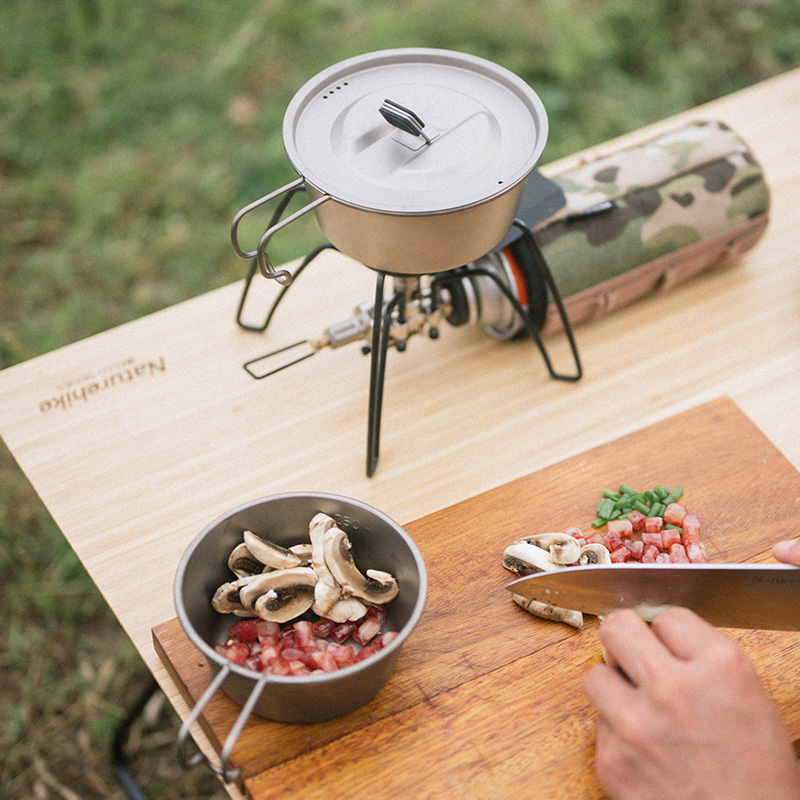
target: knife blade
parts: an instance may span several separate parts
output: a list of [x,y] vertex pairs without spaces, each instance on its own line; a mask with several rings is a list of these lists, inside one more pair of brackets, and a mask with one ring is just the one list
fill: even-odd
[[775,630],[800,630],[800,568],[784,564],[613,564],[569,567],[560,570],[532,573],[505,585],[508,592],[541,602],[600,616],[625,608],[632,608],[648,621],[667,606],[685,606],[717,627]]

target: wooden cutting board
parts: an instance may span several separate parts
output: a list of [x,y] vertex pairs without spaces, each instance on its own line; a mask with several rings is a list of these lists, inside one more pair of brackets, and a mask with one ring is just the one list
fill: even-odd
[[[575,800],[604,797],[592,771],[594,715],[581,693],[582,676],[600,657],[596,618],[589,618],[581,631],[533,618],[515,605],[504,586],[513,576],[500,565],[504,547],[524,534],[581,526],[589,530],[598,496],[623,481],[640,490],[659,484],[685,487],[684,503],[703,520],[702,535],[711,562],[769,561],[772,543],[795,535],[800,503],[800,474],[730,399],[724,397],[405,525],[419,546],[429,571],[429,594],[423,618],[401,652],[394,676],[371,703],[342,719],[314,725],[286,725],[251,717],[236,745],[232,761],[242,767],[242,787],[253,797],[345,798],[531,798]],[[796,741],[800,738],[800,633],[730,631],[748,651]],[[174,618],[152,629],[156,649],[190,703],[199,698],[213,674]],[[207,707],[201,724],[220,749],[240,709],[220,693]],[[536,431],[519,431],[536,447]]]

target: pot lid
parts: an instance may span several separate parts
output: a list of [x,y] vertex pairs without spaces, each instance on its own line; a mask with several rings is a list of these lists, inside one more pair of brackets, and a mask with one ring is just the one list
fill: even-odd
[[367,210],[398,214],[442,213],[480,204],[511,189],[531,173],[543,151],[548,133],[547,115],[537,94],[515,74],[485,59],[446,50],[410,48],[379,51],[339,62],[308,81],[291,100],[284,117],[283,137],[288,159],[307,185],[345,204]]

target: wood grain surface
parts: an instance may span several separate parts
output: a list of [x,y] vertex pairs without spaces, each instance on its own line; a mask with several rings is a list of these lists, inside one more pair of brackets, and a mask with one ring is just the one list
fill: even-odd
[[[747,499],[757,515],[769,510],[761,498],[773,495],[769,469],[778,462],[778,486],[787,465],[779,460],[735,470],[754,426],[737,426],[739,439],[726,440],[724,461],[694,433],[661,438],[663,452],[647,461],[613,458],[611,472],[587,470],[582,456],[551,473],[550,466],[723,396],[729,396],[790,463],[800,470],[800,282],[797,269],[797,234],[800,218],[800,68],[542,167],[551,176],[700,120],[722,120],[743,137],[764,169],[771,196],[770,221],[764,237],[734,265],[711,271],[575,328],[585,376],[574,385],[550,380],[532,341],[498,342],[477,326],[445,327],[436,343],[418,337],[405,353],[389,353],[378,471],[368,479],[364,469],[369,363],[355,347],[325,353],[259,382],[242,370],[243,363],[292,342],[316,336],[375,295],[375,274],[340,254],[328,253],[295,283],[266,334],[241,330],[234,320],[243,282],[234,283],[0,371],[0,435],[182,719],[189,707],[153,644],[153,627],[175,616],[172,588],[179,559],[196,534],[211,520],[242,502],[284,491],[322,491],[343,494],[374,506],[415,531],[435,572],[427,613],[404,653],[394,678],[368,708],[293,745],[285,731],[276,741],[273,726],[259,727],[260,749],[275,753],[276,766],[258,777],[263,761],[251,768],[248,787],[300,786],[302,771],[339,770],[343,787],[373,765],[361,747],[354,770],[339,765],[362,741],[402,763],[410,789],[395,796],[420,798],[419,767],[448,746],[454,760],[437,761],[431,791],[436,797],[504,796],[524,784],[526,796],[537,796],[529,777],[511,780],[520,767],[494,755],[478,734],[460,740],[465,704],[473,700],[492,726],[495,712],[480,700],[492,680],[534,654],[593,641],[593,630],[574,635],[529,619],[503,595],[498,549],[512,528],[551,526],[590,514],[584,505],[602,482],[646,471],[659,480],[684,482],[704,509],[715,558],[749,558],[743,540],[727,538]],[[247,321],[260,322],[281,288],[264,279],[255,281]],[[570,366],[566,336],[554,333],[546,342],[557,369]],[[730,507],[701,495],[706,486],[715,497],[731,479],[742,496]],[[789,524],[760,527],[762,554],[772,534],[795,535]],[[378,768],[379,795],[392,796],[395,776]],[[461,596],[463,569],[483,605]],[[540,699],[523,692],[521,703],[533,715]],[[209,756],[215,749],[198,728],[197,741]],[[472,498],[498,488],[497,503]],[[780,507],[786,510],[797,496],[780,493]],[[444,556],[455,586],[445,584]]]
[[[598,798],[604,796],[592,772],[594,717],[581,692],[581,677],[600,657],[596,619],[589,617],[581,631],[533,618],[516,606],[504,586],[513,576],[500,566],[503,549],[521,535],[577,525],[588,529],[601,490],[625,482],[641,490],[659,483],[685,486],[684,504],[703,519],[702,534],[711,562],[769,561],[771,544],[793,534],[800,498],[800,474],[731,400],[723,397],[414,521],[405,527],[420,547],[429,572],[429,594],[422,620],[402,650],[393,678],[370,704],[343,718],[316,725],[287,725],[251,717],[234,751],[233,761],[243,769],[243,789],[254,798],[283,797],[328,798],[367,796],[374,798]],[[800,739],[800,633],[729,631],[748,651],[795,739]],[[210,682],[211,670],[174,618],[152,629],[156,648],[191,705]],[[207,708],[202,725],[219,750],[240,708],[219,693]]]

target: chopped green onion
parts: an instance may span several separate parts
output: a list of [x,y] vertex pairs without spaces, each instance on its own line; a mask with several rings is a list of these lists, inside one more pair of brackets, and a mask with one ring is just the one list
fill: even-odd
[[[663,517],[667,507],[671,503],[677,502],[683,494],[683,487],[678,487],[673,491],[669,487],[658,483],[653,489],[638,493],[626,483],[620,483],[618,492],[606,488],[597,503],[597,517],[591,524],[592,528],[601,528],[609,521],[627,517],[634,509],[649,517]],[[667,524],[664,528],[683,530],[678,526]]]
[[666,509],[666,505],[662,503],[654,503],[650,508],[650,516],[662,516]]
[[667,496],[663,499],[663,503],[666,505],[677,502],[681,497],[683,493],[683,487],[678,487]]
[[614,510],[614,503],[608,498],[603,497],[597,502],[597,517],[608,519]]
[[646,515],[650,515],[650,507],[644,502],[640,500],[636,500],[633,504],[633,508],[641,513]]

